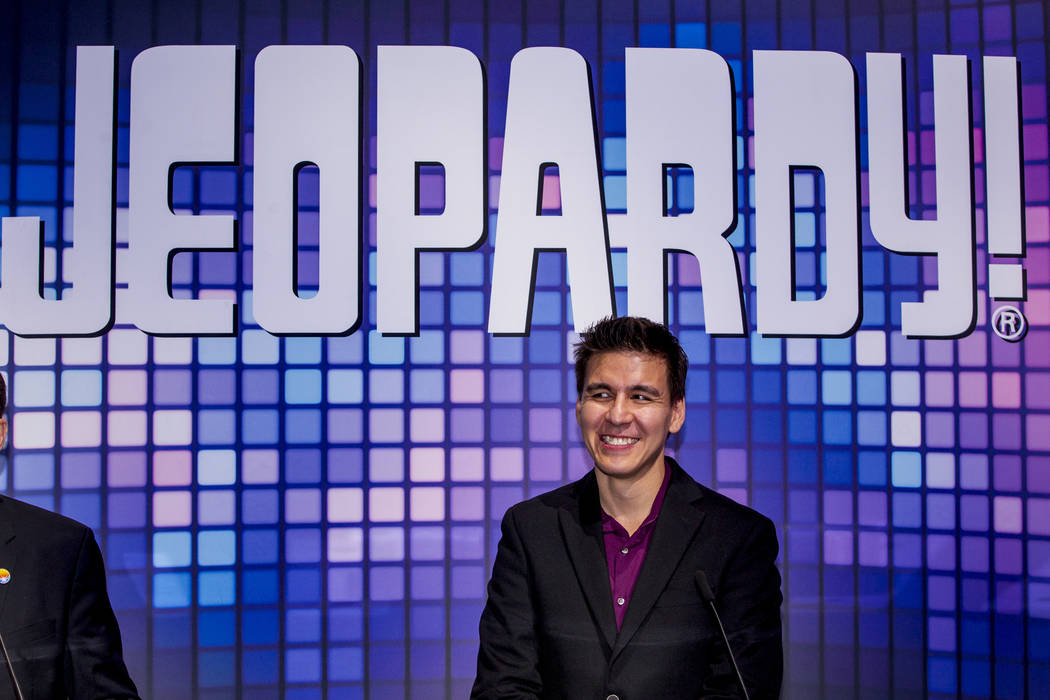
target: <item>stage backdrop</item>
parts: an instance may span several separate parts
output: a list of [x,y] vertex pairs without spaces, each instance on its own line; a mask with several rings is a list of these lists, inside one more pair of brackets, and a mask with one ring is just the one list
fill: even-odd
[[[6,492],[92,525],[103,549],[130,668],[145,698],[466,697],[474,673],[478,622],[502,515],[509,505],[578,477],[589,468],[575,424],[571,350],[577,325],[610,311],[664,313],[690,355],[686,429],[669,447],[695,478],[768,515],[777,525],[784,596],[785,698],[1050,697],[1050,180],[1048,176],[1046,11],[1042,2],[819,0],[744,3],[661,0],[152,1],[7,3],[0,29],[0,207],[3,223],[0,359],[10,386],[12,431],[1,479]],[[354,50],[282,53],[272,45],[346,45]],[[709,49],[682,59],[626,47]],[[384,183],[384,157],[414,166]],[[462,46],[455,55],[378,46]],[[211,306],[169,305],[169,296]],[[520,53],[533,45],[571,49]]]

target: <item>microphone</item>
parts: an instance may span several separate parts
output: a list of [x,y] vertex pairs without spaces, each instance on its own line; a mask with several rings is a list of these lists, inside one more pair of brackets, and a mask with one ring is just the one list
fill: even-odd
[[738,666],[732,649],[718,613],[715,604],[715,596],[713,591],[709,584],[706,574],[703,570],[698,570],[695,574],[695,584],[702,598],[709,606],[713,613],[722,637],[725,643],[729,656],[731,662],[744,696],[745,700],[750,700],[749,695]]
[[14,689],[18,700],[25,700],[19,683],[5,643],[1,633],[0,635],[0,651],[2,651],[5,663]]

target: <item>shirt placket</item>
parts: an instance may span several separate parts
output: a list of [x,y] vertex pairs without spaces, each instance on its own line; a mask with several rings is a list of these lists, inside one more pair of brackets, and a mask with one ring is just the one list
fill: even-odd
[[614,557],[616,572],[615,579],[616,595],[614,601],[618,607],[626,607],[629,601],[631,592],[627,590],[627,572],[632,569],[633,559],[636,555],[635,551],[641,531],[641,527],[633,536],[627,536],[624,530],[620,536],[618,544],[620,545],[617,556]]

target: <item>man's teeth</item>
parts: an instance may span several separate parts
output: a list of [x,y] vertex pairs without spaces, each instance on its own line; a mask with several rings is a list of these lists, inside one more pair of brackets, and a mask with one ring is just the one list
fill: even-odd
[[640,438],[621,436],[613,436],[603,435],[601,438],[603,442],[610,445],[619,446],[633,444],[637,442]]

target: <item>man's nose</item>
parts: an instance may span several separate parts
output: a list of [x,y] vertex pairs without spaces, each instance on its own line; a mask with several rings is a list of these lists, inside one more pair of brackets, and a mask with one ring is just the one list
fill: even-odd
[[614,399],[607,414],[607,418],[611,423],[622,424],[630,422],[632,416],[628,397],[622,394],[618,394]]

